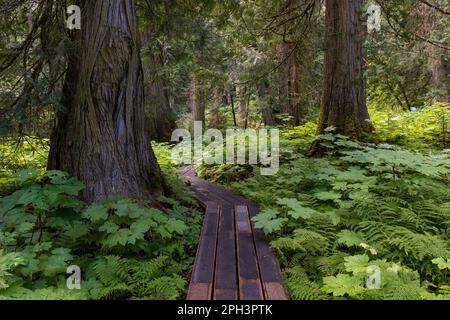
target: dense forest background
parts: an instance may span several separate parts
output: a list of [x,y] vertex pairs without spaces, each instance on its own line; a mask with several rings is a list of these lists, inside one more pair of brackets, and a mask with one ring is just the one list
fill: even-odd
[[[324,53],[329,45],[325,37],[325,2],[312,1],[258,1],[192,2],[186,1],[136,1],[137,39],[142,59],[144,78],[145,110],[150,118],[146,126],[155,141],[169,141],[172,130],[178,125],[187,127],[192,118],[203,121],[210,127],[224,128],[229,126],[250,127],[280,125],[296,125],[317,120],[324,89]],[[448,67],[448,9],[446,3],[422,1],[378,1],[383,13],[381,29],[368,34],[360,27],[358,36],[365,38],[364,51],[360,57],[364,69],[368,108],[380,111],[410,110],[449,101]],[[74,32],[66,28],[66,2],[25,1],[10,3],[5,0],[2,9],[2,132],[49,138],[54,125],[54,113],[64,107],[61,99],[68,58],[75,50],[72,39]],[[360,13],[365,13],[368,8],[360,8]],[[361,26],[367,22],[362,17]]]
[[[197,166],[201,177],[225,185],[258,202],[264,210],[254,221],[270,236],[282,266],[284,278],[292,299],[329,299],[336,296],[354,299],[437,299],[450,298],[450,150],[450,0],[226,0],[98,0],[94,1],[0,0],[0,298],[176,299],[184,296],[202,221],[198,206],[182,184],[170,155],[172,131],[177,128],[192,129],[193,121],[201,121],[205,128],[281,128],[281,171],[274,177],[260,176],[254,166],[229,164]],[[72,263],[82,266],[85,281],[80,291],[65,289],[66,266]],[[366,266],[377,265],[383,273],[382,290],[369,290],[364,284]],[[73,3],[81,7],[81,30],[67,28],[67,7]],[[369,8],[380,8],[380,29],[370,27],[374,14]]]

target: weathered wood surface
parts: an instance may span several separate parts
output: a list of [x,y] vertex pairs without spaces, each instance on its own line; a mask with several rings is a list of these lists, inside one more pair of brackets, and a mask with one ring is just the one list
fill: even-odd
[[237,276],[236,263],[235,229],[234,226],[234,215],[233,208],[226,204],[221,204],[221,213],[219,225],[219,230],[217,246],[216,263],[215,273],[214,294],[214,300],[236,300],[238,297],[238,285],[236,281]]
[[198,247],[194,266],[187,298],[190,300],[210,300],[212,296],[214,279],[214,272],[216,256],[216,246],[218,230],[218,224],[220,211],[218,205],[215,203],[211,202],[206,204],[206,208],[204,221],[201,234],[201,240]]
[[281,276],[279,263],[262,230],[256,228],[250,219],[257,214],[259,210],[256,204],[244,198],[233,193],[227,189],[198,178],[193,167],[189,166],[180,171],[186,178],[194,194],[205,209],[205,215],[199,244],[190,283],[187,300],[285,300],[289,298]]

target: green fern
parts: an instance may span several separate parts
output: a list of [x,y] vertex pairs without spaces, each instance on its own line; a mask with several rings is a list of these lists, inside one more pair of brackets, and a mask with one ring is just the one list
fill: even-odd
[[117,256],[107,256],[98,258],[94,263],[93,266],[96,275],[102,283],[106,286],[111,286],[116,285],[122,282],[126,281],[128,268],[127,269],[126,261]]
[[279,238],[272,242],[272,246],[276,249],[282,251],[300,251],[305,252],[312,255],[317,255],[323,253],[327,250],[328,243],[327,239],[318,233],[307,229],[298,229],[293,232],[293,237],[285,237]]
[[180,266],[168,257],[164,256],[159,257],[149,260],[143,261],[132,259],[123,259],[117,256],[105,256],[97,259],[93,266],[96,275],[105,287],[96,292],[96,296],[100,299],[120,299],[141,298],[145,297],[148,299],[177,299],[185,289],[186,281],[176,273],[181,272]]
[[103,300],[125,300],[130,298],[133,296],[134,292],[132,287],[125,284],[117,284],[110,287],[102,288],[98,294],[97,292],[96,299]]
[[143,295],[149,299],[156,300],[176,300],[185,289],[186,285],[186,280],[178,275],[173,275],[171,276],[163,276],[152,280],[144,284],[139,290]]
[[[365,299],[395,299],[434,298],[433,293],[420,283],[427,281],[440,287],[449,285],[448,270],[438,268],[434,261],[440,257],[441,267],[450,254],[450,194],[448,190],[450,167],[448,153],[443,153],[438,156],[417,154],[394,146],[357,143],[338,135],[328,133],[318,138],[325,142],[330,157],[315,160],[299,156],[281,166],[276,180],[258,175],[234,187],[263,205],[265,210],[255,220],[269,227],[274,239],[271,243],[279,255],[283,266],[288,270],[301,267],[313,283],[320,283],[328,276],[328,292],[334,293],[341,285],[345,287],[341,293],[348,290],[352,298]],[[365,290],[363,278],[352,279],[353,274],[348,274],[345,258],[349,256],[365,256],[376,260],[378,264],[385,265],[390,260],[417,272],[417,279],[399,279],[400,276],[385,270],[387,277],[392,276],[398,287],[385,285],[383,290]],[[302,298],[303,279],[299,277],[286,277],[287,286],[293,288],[299,284],[298,298]]]
[[291,299],[298,300],[323,300],[328,298],[320,289],[319,285],[309,279],[305,271],[302,267],[297,266],[297,267],[286,269],[283,274],[287,287]]

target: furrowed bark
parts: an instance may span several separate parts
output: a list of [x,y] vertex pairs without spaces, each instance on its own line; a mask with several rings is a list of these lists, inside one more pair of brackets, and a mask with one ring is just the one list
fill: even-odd
[[65,81],[63,103],[65,109],[58,112],[56,128],[51,138],[51,147],[48,162],[48,169],[64,170],[87,185],[81,196],[88,204],[113,195],[128,196],[147,200],[163,189],[163,180],[145,126],[143,91],[143,75],[137,40],[134,0],[97,0],[95,1],[80,1],[82,12],[82,29],[74,34],[75,52],[71,55]]
[[363,71],[363,45],[365,34],[362,12],[363,6],[363,0],[326,0],[326,28],[327,50],[325,56],[325,84],[318,129],[318,133],[322,135],[327,127],[336,127],[335,132],[357,139],[363,138],[367,134],[373,131],[366,103],[365,89]]

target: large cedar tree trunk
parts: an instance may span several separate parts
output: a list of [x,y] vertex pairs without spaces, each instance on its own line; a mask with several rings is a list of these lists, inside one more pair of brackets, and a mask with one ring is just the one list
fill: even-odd
[[324,68],[325,84],[321,108],[318,133],[322,135],[327,127],[336,127],[336,132],[357,139],[362,138],[374,130],[369,120],[369,115],[366,104],[365,89],[363,73],[363,43],[366,32],[362,11],[363,7],[363,0],[326,0],[326,41],[327,50],[325,56]]
[[89,203],[114,195],[121,195],[144,199],[148,199],[161,190],[163,183],[159,167],[152,149],[145,125],[143,91],[143,75],[136,36],[136,23],[133,0],[102,0],[90,1],[79,1],[82,9],[82,28],[74,35],[75,52],[71,55],[64,88],[64,110],[58,113],[57,126],[51,138],[51,147],[48,162],[48,168],[62,170],[79,179],[87,185],[81,197]]
[[[440,102],[450,102],[450,51],[444,48],[441,48],[436,45],[430,44],[430,60],[432,75],[432,82],[436,100]],[[435,10],[431,9],[429,21],[429,32],[431,33],[435,32],[437,36],[443,34],[444,30],[442,19],[446,19],[448,16],[442,16]],[[436,1],[432,1],[431,3],[437,6],[441,6],[441,4]],[[450,11],[450,2],[448,2],[447,11]]]
[[146,89],[146,101],[147,111],[149,115],[149,124],[150,136],[152,140],[164,142],[170,141],[172,133],[176,127],[174,111],[170,102],[170,93],[167,84],[167,78],[165,75],[161,76],[158,75],[158,68],[163,68],[165,63],[162,52],[158,54],[153,54],[151,65],[146,68],[146,78],[150,80]]
[[440,102],[450,102],[450,54],[447,50],[435,47],[432,50],[431,65],[432,75],[432,79],[433,85],[435,90],[436,100]]

